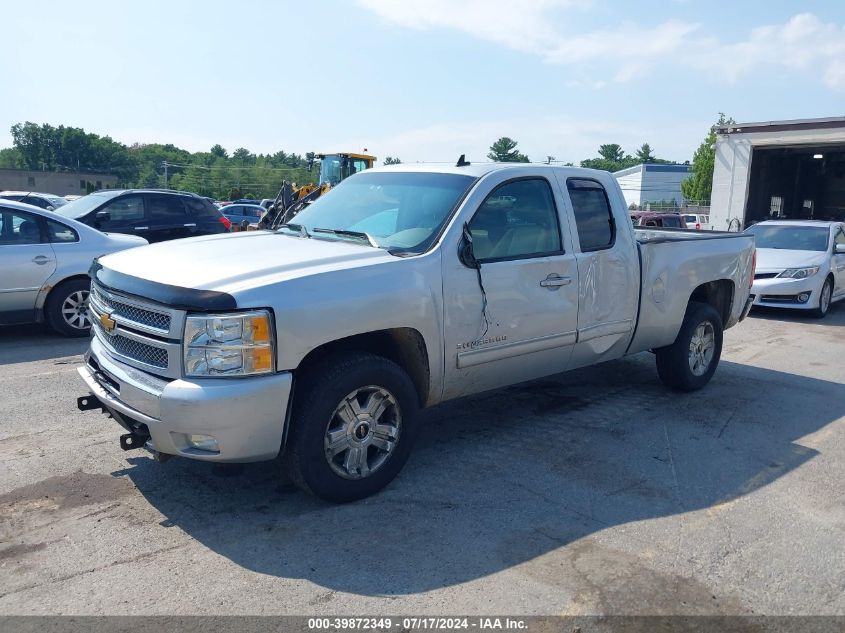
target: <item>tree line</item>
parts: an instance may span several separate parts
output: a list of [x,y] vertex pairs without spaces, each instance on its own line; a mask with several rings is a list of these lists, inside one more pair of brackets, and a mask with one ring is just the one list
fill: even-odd
[[[218,143],[205,152],[190,152],[170,144],[123,144],[109,137],[86,132],[81,128],[26,122],[12,125],[13,147],[0,150],[0,168],[16,168],[51,171],[73,171],[107,173],[117,176],[119,187],[184,189],[218,199],[234,199],[242,197],[262,198],[275,196],[283,180],[301,184],[315,181],[316,175],[312,168],[315,156],[310,152],[303,155],[281,151],[258,155],[241,146],[230,153]],[[689,178],[681,184],[683,196],[689,200],[710,200],[714,159],[715,127],[735,122],[721,113],[719,118],[693,156]],[[580,166],[614,172],[643,163],[674,163],[658,157],[647,142],[630,155],[617,143],[600,144],[597,156],[580,161]],[[529,162],[529,157],[518,150],[518,142],[508,137],[501,137],[490,146],[487,158],[497,162]],[[385,165],[402,163],[398,157],[387,156]],[[554,156],[546,156],[542,162],[557,162]]]
[[[720,112],[718,119],[710,128],[706,137],[694,153],[692,161],[686,161],[682,164],[690,165],[690,176],[681,183],[681,191],[685,199],[692,201],[709,201],[712,193],[712,184],[715,156],[716,128],[735,123],[733,119]],[[679,164],[675,162],[657,157],[649,143],[643,143],[633,156],[625,152],[619,143],[600,144],[597,157],[580,160],[580,167],[603,170],[614,172],[641,164]],[[487,156],[490,160],[497,162],[530,162],[529,157],[517,150],[518,142],[509,137],[501,137],[490,146]],[[549,163],[557,162],[554,156],[548,155],[543,162]],[[573,166],[573,163],[565,163],[566,166]]]

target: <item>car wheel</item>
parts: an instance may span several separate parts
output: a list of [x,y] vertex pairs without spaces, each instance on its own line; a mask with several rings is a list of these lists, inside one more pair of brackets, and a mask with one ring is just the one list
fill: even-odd
[[90,315],[88,311],[88,305],[90,290],[90,279],[74,279],[61,283],[50,292],[45,305],[45,317],[48,324],[58,334],[71,337],[83,337],[89,335],[91,326]]
[[418,430],[417,414],[419,407],[417,393],[405,370],[386,358],[366,353],[347,353],[331,356],[297,378],[291,417],[291,428],[284,459],[289,476],[301,488],[331,502],[349,502],[374,494],[393,480],[407,461]]
[[683,323],[676,339],[672,345],[656,350],[657,371],[660,378],[667,386],[677,390],[690,392],[700,389],[710,381],[720,360],[723,338],[722,322],[719,314],[711,305],[697,302],[690,302]]
[[817,318],[824,318],[827,314],[829,310],[832,298],[832,284],[830,278],[827,278],[822,287],[819,296],[819,304],[817,308],[812,311],[812,315]]

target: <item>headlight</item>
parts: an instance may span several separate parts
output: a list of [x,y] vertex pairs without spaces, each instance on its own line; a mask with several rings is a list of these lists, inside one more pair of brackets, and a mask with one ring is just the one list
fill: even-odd
[[267,311],[258,310],[244,313],[213,315],[189,315],[186,320],[183,349],[185,376],[243,376],[272,373],[274,369],[274,343],[270,315]]
[[817,265],[816,267],[800,268],[787,269],[778,275],[779,278],[803,279],[811,276],[815,274],[819,271],[819,267]]

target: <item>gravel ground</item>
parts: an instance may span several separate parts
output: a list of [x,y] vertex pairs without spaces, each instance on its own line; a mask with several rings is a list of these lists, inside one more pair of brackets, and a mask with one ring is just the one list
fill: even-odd
[[218,472],[206,464],[177,459],[158,465],[142,451],[121,452],[118,425],[97,412],[77,412],[75,399],[85,391],[75,371],[87,341],[59,339],[37,326],[0,329],[0,614],[516,614],[845,614],[845,504],[845,304],[838,304],[823,322],[779,312],[756,313],[726,334],[723,360],[712,383],[701,392],[684,396],[666,391],[657,379],[652,355],[646,354],[442,405],[425,412],[426,429],[407,467],[385,492],[359,503],[334,507],[301,493],[282,479],[278,462],[249,465],[240,472]]

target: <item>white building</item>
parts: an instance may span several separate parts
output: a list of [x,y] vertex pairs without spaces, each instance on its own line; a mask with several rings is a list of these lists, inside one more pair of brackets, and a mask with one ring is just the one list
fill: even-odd
[[683,201],[679,183],[689,177],[689,165],[655,164],[649,163],[638,165],[618,171],[613,174],[619,183],[624,195],[626,203],[629,207],[633,204],[640,208],[650,202],[673,201],[680,207]]
[[714,228],[718,230],[739,230],[769,217],[845,220],[845,117],[735,124],[718,128],[710,216]]

